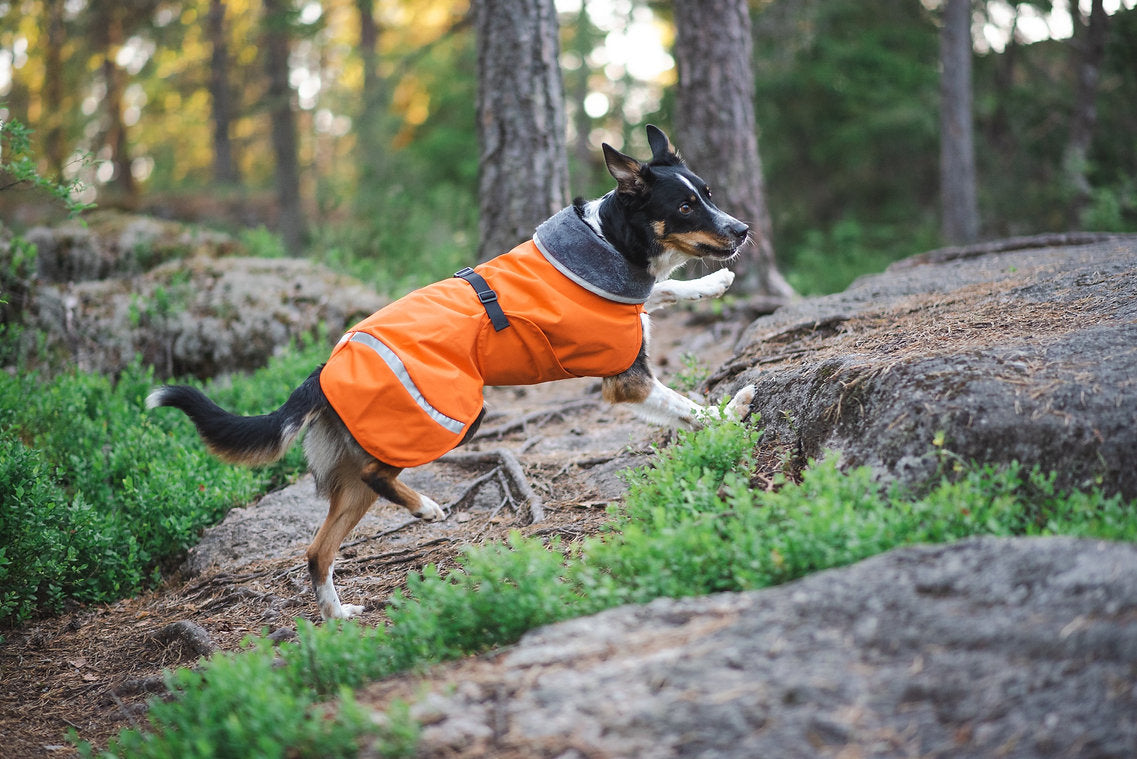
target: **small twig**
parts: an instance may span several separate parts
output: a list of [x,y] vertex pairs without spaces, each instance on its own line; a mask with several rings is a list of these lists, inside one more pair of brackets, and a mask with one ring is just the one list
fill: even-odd
[[507,503],[512,503],[512,500],[508,494],[506,494],[496,508],[491,511],[481,529],[475,535],[470,542],[475,542],[481,538],[484,533],[488,530],[492,523],[493,519]]
[[[112,690],[111,696],[123,712],[131,722],[133,727],[138,727],[137,721],[135,719],[123,705],[114,695]],[[83,728],[63,716],[58,716],[59,719],[78,731],[83,732]]]
[[537,435],[530,438],[521,445],[519,451],[521,453],[526,453],[545,439],[543,435]]
[[342,566],[347,564],[374,561],[382,561],[386,564],[397,563],[404,561],[410,556],[418,555],[424,552],[422,549],[441,543],[450,542],[450,538],[444,537],[438,537],[417,545],[412,548],[402,549],[402,550],[369,555],[341,558],[337,562],[337,566]]
[[219,606],[230,606],[245,600],[256,601],[270,607],[283,604],[286,600],[279,596],[271,593],[257,591],[245,586],[237,586],[226,592],[202,606],[199,611],[207,611]]
[[581,399],[552,408],[543,408],[515,418],[509,422],[495,427],[482,429],[474,436],[474,440],[489,438],[500,439],[511,432],[527,429],[530,423],[539,420],[542,425],[555,418],[562,417],[565,413],[595,406],[598,402],[593,399]]
[[290,575],[302,572],[307,572],[307,567],[300,565],[298,566],[292,566],[276,573],[272,577],[270,581],[278,581]]
[[[139,723],[135,716],[115,692],[112,688],[108,693],[109,697],[121,714],[127,718],[133,728],[138,729]],[[79,728],[75,724],[64,718],[60,718],[74,727]]]
[[564,464],[550,479],[556,479],[566,472],[570,467],[575,466],[581,468],[589,468],[612,461],[616,457],[612,456],[598,456],[584,459],[572,460]]
[[374,535],[361,537],[342,544],[341,549],[350,547],[375,540],[390,535],[403,529],[420,521],[417,517],[412,517],[406,521]]

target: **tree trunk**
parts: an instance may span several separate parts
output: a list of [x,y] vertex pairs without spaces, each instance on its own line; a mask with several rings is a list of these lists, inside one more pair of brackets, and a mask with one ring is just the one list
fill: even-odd
[[941,182],[942,234],[946,242],[958,245],[974,242],[978,238],[979,224],[976,191],[976,174],[973,138],[971,66],[972,59],[971,22],[971,0],[945,0],[940,42],[941,68]]
[[357,158],[359,191],[355,199],[356,210],[362,215],[374,210],[375,190],[383,181],[387,146],[385,120],[388,95],[379,71],[378,43],[380,30],[374,16],[374,0],[355,0],[360,30],[359,51],[363,72],[363,81],[359,114],[355,130],[358,142]]
[[743,259],[736,265],[740,276],[734,287],[748,293],[790,297],[795,293],[776,268],[770,215],[767,204],[757,140],[757,128],[754,107],[754,80],[750,13],[747,0],[708,0],[699,3],[676,0],[674,6],[676,35],[675,53],[678,69],[676,127],[678,148],[692,169],[710,184],[717,206],[751,225],[753,241],[743,252]]
[[480,239],[477,260],[483,261],[504,252],[532,236],[536,226],[569,203],[563,86],[559,66],[558,20],[553,0],[475,0],[478,64],[477,126],[480,146],[479,181]]
[[291,104],[291,89],[289,85],[289,60],[290,39],[289,4],[281,0],[264,0],[264,39],[268,80],[267,97],[268,110],[271,121],[271,137],[276,162],[275,173],[279,210],[279,230],[285,247],[290,255],[296,256],[302,253],[308,234],[301,203],[296,123]]
[[1091,10],[1088,22],[1075,34],[1074,43],[1077,71],[1074,108],[1064,159],[1064,168],[1068,182],[1074,193],[1071,222],[1077,223],[1079,216],[1089,201],[1092,189],[1087,175],[1089,152],[1097,119],[1096,100],[1101,66],[1104,59],[1106,42],[1108,35],[1108,17],[1104,10],[1102,0],[1092,0]]
[[215,181],[222,184],[236,185],[240,183],[240,176],[232,155],[230,128],[232,117],[232,100],[229,82],[230,69],[225,20],[226,8],[224,0],[211,0],[207,20],[207,34],[212,50],[209,78],[209,88],[212,104],[213,132],[213,173]]
[[64,23],[64,0],[49,0],[45,3],[46,25],[46,35],[44,55],[44,69],[43,106],[44,120],[48,125],[45,144],[45,156],[48,163],[50,175],[54,178],[61,178],[66,157],[66,144],[63,126],[63,71],[62,51],[65,40]]
[[123,98],[125,87],[125,74],[116,62],[118,52],[124,41],[123,22],[123,9],[111,6],[107,17],[106,44],[102,65],[102,73],[106,90],[104,105],[107,119],[106,143],[110,149],[114,173],[108,188],[114,202],[125,207],[132,207],[136,198],[136,186],[132,172],[126,126],[123,120]]

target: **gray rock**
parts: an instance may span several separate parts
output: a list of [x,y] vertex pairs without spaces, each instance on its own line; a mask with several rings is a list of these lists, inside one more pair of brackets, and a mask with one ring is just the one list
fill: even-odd
[[71,220],[54,227],[33,227],[23,237],[37,247],[37,277],[46,282],[75,282],[138,275],[166,261],[186,258],[195,255],[221,256],[235,253],[239,246],[234,239],[223,233],[144,216],[107,211],[100,211],[84,217],[83,221]]
[[857,281],[844,293],[804,301],[752,322],[738,343],[735,357],[711,378],[712,395],[719,396],[752,381],[759,388],[753,410],[760,413],[767,436],[810,458],[836,448],[845,465],[869,465],[883,478],[919,485],[938,472],[931,442],[942,431],[945,447],[967,460],[998,464],[1014,461],[1059,472],[1060,488],[1101,484],[1105,490],[1137,498],[1137,244],[1132,236],[1087,245],[1014,251],[933,261],[927,257]]
[[981,538],[944,546],[906,548],[770,590],[683,600],[661,600],[642,607],[627,607],[533,631],[510,651],[457,672],[464,681],[457,691],[442,684],[455,672],[441,674],[434,692],[412,712],[425,724],[419,756],[508,756],[701,757],[727,758],[849,756],[898,757],[1137,757],[1137,546],[1060,538],[1006,539]]
[[0,264],[8,261],[5,288],[12,296],[0,308],[0,317],[24,325],[24,347],[33,358],[107,374],[118,374],[138,355],[162,377],[192,375],[202,378],[262,367],[273,354],[297,338],[315,336],[326,328],[330,343],[346,325],[384,306],[386,300],[354,279],[340,275],[307,260],[240,257],[241,244],[223,233],[138,215],[102,212],[57,226],[32,228],[23,238],[35,247],[34,265],[23,262],[27,249],[14,247],[10,235],[0,239]]
[[106,373],[119,372],[138,354],[162,376],[193,375],[204,378],[222,373],[259,368],[294,339],[317,334],[323,324],[335,337],[348,323],[381,307],[386,301],[357,281],[306,260],[233,257],[215,259],[201,256],[167,263],[138,276],[57,284],[43,283],[37,288],[27,321],[44,334],[47,350],[61,353],[81,369]]

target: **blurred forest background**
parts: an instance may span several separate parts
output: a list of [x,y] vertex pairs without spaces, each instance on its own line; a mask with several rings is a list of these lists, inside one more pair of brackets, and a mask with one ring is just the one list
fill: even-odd
[[[30,151],[41,175],[82,182],[81,201],[209,225],[233,232],[258,254],[308,253],[340,269],[382,271],[392,289],[445,275],[477,255],[479,209],[493,208],[493,190],[479,184],[477,13],[466,0],[0,0],[0,117],[30,127]],[[741,168],[761,173],[779,266],[802,294],[841,289],[855,274],[879,269],[894,259],[948,242],[941,219],[941,81],[944,10],[942,0],[750,0],[754,108],[761,165]],[[969,23],[977,228],[965,239],[1072,230],[1137,231],[1137,11],[1132,0],[974,0],[963,10]],[[702,4],[618,0],[556,0],[569,188],[573,195],[597,196],[612,185],[600,159],[600,142],[646,156],[643,123],[661,124],[684,151],[682,125],[694,109],[727,107],[710,96],[677,103],[676,20]],[[0,219],[17,232],[60,211],[23,186],[0,182]],[[291,146],[279,127],[294,123]]]

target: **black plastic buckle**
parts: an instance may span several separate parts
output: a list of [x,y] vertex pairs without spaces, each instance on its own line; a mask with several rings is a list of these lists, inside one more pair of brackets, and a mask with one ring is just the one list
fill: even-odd
[[500,331],[510,326],[509,320],[500,306],[496,292],[489,286],[485,279],[478,274],[470,267],[465,267],[454,274],[454,277],[464,279],[473,287],[478,298],[482,304],[496,331]]

